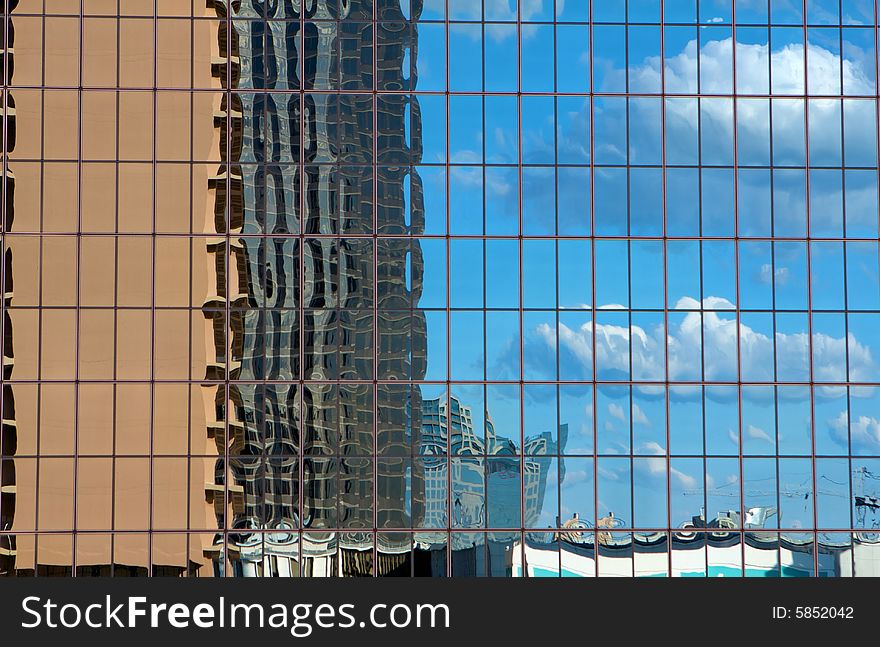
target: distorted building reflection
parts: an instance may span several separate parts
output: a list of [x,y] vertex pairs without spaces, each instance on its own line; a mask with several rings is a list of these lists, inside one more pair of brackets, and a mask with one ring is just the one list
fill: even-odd
[[[419,179],[409,165],[418,162],[421,129],[415,96],[346,94],[344,90],[409,90],[414,53],[408,24],[355,22],[372,18],[372,2],[312,2],[303,32],[298,7],[287,3],[231,5],[232,31],[228,51],[215,73],[231,82],[229,114],[217,120],[219,130],[230,129],[228,176],[217,175],[217,234],[226,234],[225,210],[229,208],[229,237],[208,243],[217,271],[218,295],[207,300],[203,311],[215,330],[216,364],[209,364],[208,378],[230,380],[228,404],[222,384],[216,388],[217,418],[208,428],[226,462],[208,492],[217,505],[218,523],[237,530],[213,548],[220,569],[230,559],[237,575],[263,574],[262,562],[291,560],[291,551],[301,550],[306,574],[372,575],[375,550],[377,575],[394,571],[410,545],[389,537],[375,549],[372,532],[337,532],[341,529],[403,528],[411,526],[408,498],[419,498],[420,483],[404,459],[377,459],[417,454],[420,389],[388,383],[423,379],[425,367],[425,321],[417,309],[422,271],[418,244],[406,238],[372,239],[370,234],[417,235],[422,202]],[[379,9],[386,20],[404,20],[398,4],[387,2]],[[305,535],[300,548],[296,534],[285,531],[298,528],[329,531]],[[370,51],[381,53],[376,79]],[[268,9],[270,23],[251,19]],[[299,567],[285,566],[279,573],[295,575]],[[224,486],[230,495],[225,505],[221,499]]]
[[[414,538],[417,551],[439,552],[451,551],[452,573],[486,574],[492,576],[510,575],[512,555],[519,543],[519,533],[500,530],[506,528],[534,527],[542,513],[547,488],[557,486],[547,482],[554,456],[563,452],[567,441],[567,425],[560,425],[558,442],[550,431],[524,439],[524,450],[521,454],[517,448],[519,442],[498,433],[487,410],[484,429],[475,424],[472,409],[453,394],[422,402],[422,440],[420,444],[424,468],[424,508],[418,516],[421,527],[443,529],[450,527],[458,530],[488,528],[495,529],[484,533],[470,532],[416,532]],[[420,562],[427,565],[437,562],[422,555]],[[441,573],[445,573],[447,567],[443,563]]]

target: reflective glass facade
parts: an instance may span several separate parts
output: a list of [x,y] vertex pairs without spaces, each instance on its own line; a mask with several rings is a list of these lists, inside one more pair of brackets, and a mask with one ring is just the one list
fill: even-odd
[[2,371],[0,453],[0,576],[370,577],[880,576],[880,250],[877,6],[871,0],[230,0],[7,0],[3,1]]

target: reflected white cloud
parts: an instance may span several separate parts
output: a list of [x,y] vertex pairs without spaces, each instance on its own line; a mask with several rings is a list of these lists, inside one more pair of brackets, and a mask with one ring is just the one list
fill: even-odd
[[[738,327],[734,314],[716,311],[734,308],[728,300],[710,296],[701,303],[705,311],[699,313],[700,301],[687,297],[676,303],[676,308],[689,310],[678,323],[671,321],[666,341],[668,346],[669,379],[673,381],[718,381],[737,380],[737,335],[739,335],[741,372],[752,380],[770,382],[774,380],[774,339],[742,322]],[[595,325],[596,361],[601,377],[629,374],[631,364],[633,381],[662,381],[666,378],[664,367],[664,334],[661,324],[649,329],[635,324],[629,327],[602,323]],[[875,370],[875,361],[870,348],[850,333],[847,338],[815,332],[813,336],[813,377],[816,382],[847,382],[847,350],[849,354],[850,381],[868,381]],[[589,321],[575,328],[559,323],[558,342],[566,366],[581,365],[582,373],[572,379],[589,379],[593,364],[593,322]],[[807,333],[775,333],[775,358],[780,375],[797,375],[809,366],[809,337]],[[525,332],[525,359],[528,366],[553,366],[552,355],[556,353],[557,335],[556,323],[544,322]],[[701,348],[705,349],[701,367],[699,361]],[[499,371],[506,372],[506,367],[498,366]],[[507,357],[502,355],[502,364],[506,363]]]
[[[666,477],[667,471],[667,464],[666,453],[660,445],[654,442],[648,442],[642,444],[638,449],[640,454],[648,455],[648,458],[641,458],[634,463],[636,472],[653,479]],[[690,489],[697,487],[699,482],[697,478],[673,467],[669,472],[673,484],[681,488]]]
[[832,437],[838,444],[845,447],[851,442],[853,450],[860,452],[880,453],[880,420],[874,417],[862,415],[850,423],[847,410],[842,410],[836,417],[826,421]]

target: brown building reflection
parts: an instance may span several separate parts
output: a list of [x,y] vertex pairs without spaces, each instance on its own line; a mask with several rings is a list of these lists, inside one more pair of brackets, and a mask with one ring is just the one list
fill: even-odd
[[[0,575],[211,575],[214,569],[205,551],[218,527],[204,496],[204,483],[213,479],[214,460],[205,437],[205,406],[199,381],[204,379],[206,331],[201,313],[190,308],[196,295],[206,293],[209,274],[204,259],[204,222],[214,203],[206,189],[216,136],[212,122],[219,100],[210,66],[222,22],[181,17],[173,7],[161,21],[146,15],[42,15],[35,3],[10,2],[4,56],[6,73],[3,204],[3,425],[0,434]],[[182,35],[187,43],[172,44],[173,35]],[[178,88],[153,92],[153,85]]]
[[418,243],[407,237],[423,232],[422,184],[411,168],[421,160],[418,103],[409,95],[415,62],[414,29],[395,2],[309,2],[302,17],[299,2],[208,1],[203,5],[160,1],[153,13],[56,14],[33,3],[9,3],[6,74],[3,206],[3,425],[0,434],[0,575],[390,575],[409,571],[410,535],[373,530],[412,528],[412,501],[423,498],[421,479],[412,471],[420,436],[420,390],[410,382],[425,377],[426,323],[418,309],[423,264]]

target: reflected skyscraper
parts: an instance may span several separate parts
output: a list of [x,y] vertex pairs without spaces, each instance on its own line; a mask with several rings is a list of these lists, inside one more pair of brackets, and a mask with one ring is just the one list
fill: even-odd
[[[230,112],[217,126],[229,130],[228,176],[216,178],[218,234],[224,234],[228,209],[228,243],[207,243],[218,270],[218,287],[226,278],[229,292],[206,300],[205,314],[214,324],[218,361],[226,357],[226,372],[212,377],[229,380],[229,402],[209,429],[226,461],[210,491],[225,484],[232,493],[229,509],[218,509],[218,521],[239,532],[226,544],[230,553],[265,536],[265,556],[291,553],[268,546],[271,537],[297,538],[284,532],[299,527],[328,533],[305,536],[302,549],[305,560],[327,560],[331,550],[341,554],[339,569],[354,575],[370,575],[374,548],[371,534],[337,533],[339,529],[405,528],[411,525],[405,501],[420,491],[405,459],[420,442],[407,425],[419,416],[420,388],[386,383],[422,379],[425,368],[425,320],[417,309],[422,270],[418,243],[409,238],[374,238],[372,234],[406,236],[419,233],[422,201],[419,179],[410,165],[417,163],[421,128],[416,99],[406,94],[366,95],[365,88],[397,93],[414,85],[414,37],[397,3],[377,4],[383,22],[372,25],[372,2],[316,2],[306,7],[307,22],[302,24],[299,4],[246,2],[232,6],[230,33],[220,33],[221,49],[229,37],[229,52],[215,73],[232,85]],[[409,541],[382,550],[396,554],[409,549]],[[380,559],[377,568],[395,569],[396,560]],[[263,563],[264,553],[251,550],[247,560]],[[225,388],[218,385],[214,398],[222,404]],[[381,65],[374,68],[373,51],[380,55]],[[247,530],[280,532],[252,535]]]

